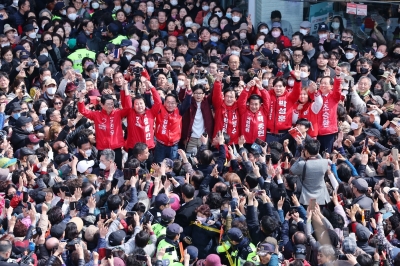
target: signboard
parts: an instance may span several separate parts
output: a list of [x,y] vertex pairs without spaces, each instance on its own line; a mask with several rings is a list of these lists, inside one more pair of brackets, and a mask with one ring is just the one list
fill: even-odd
[[310,35],[315,35],[316,37],[319,24],[324,23],[326,23],[325,22],[329,16],[333,16],[333,3],[325,2],[322,3],[314,4],[310,6],[309,20],[311,23],[311,30]]
[[359,4],[357,4],[357,15],[360,16],[367,16],[367,5]]
[[351,3],[347,3],[347,6],[346,13],[356,15],[357,13],[357,4]]

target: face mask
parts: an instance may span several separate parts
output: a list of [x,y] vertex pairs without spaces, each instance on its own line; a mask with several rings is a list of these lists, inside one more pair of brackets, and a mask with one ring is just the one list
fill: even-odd
[[104,165],[101,161],[99,164],[99,168],[105,170],[106,169],[106,165]]
[[98,9],[100,5],[98,4],[100,3],[95,2],[93,3],[92,4],[92,8],[94,9]]
[[268,85],[268,81],[269,81],[267,78],[266,80],[262,80],[262,85],[263,87],[267,87]]
[[10,45],[9,41],[8,43],[1,44],[1,47],[11,46]]
[[35,150],[35,151],[39,148],[40,148],[39,142],[38,144],[37,144],[33,146],[33,150]]
[[191,21],[186,21],[185,24],[186,27],[192,27],[190,26],[194,23]]
[[207,219],[206,217],[198,217],[197,215],[196,219],[202,223],[204,223],[208,220]]
[[180,80],[178,80],[178,84],[177,82],[178,87],[183,87],[184,85],[184,81]]
[[332,22],[331,26],[332,26],[333,29],[339,29],[340,23],[338,22]]
[[355,130],[359,128],[358,124],[354,122],[351,122],[350,128],[352,129],[350,130]]
[[232,17],[231,13],[226,13],[226,17],[228,18],[232,18]]
[[43,56],[44,54],[47,58],[49,55],[48,53],[42,53]]
[[378,52],[375,53],[375,57],[379,59],[383,58],[384,56],[384,54],[378,51]]
[[327,34],[320,34],[319,37],[320,41],[322,39],[327,39]]
[[[393,53],[392,57],[393,55],[393,58],[398,59],[400,58],[400,54],[398,53]],[[400,69],[399,70],[400,72]]]
[[209,6],[207,5],[205,6],[203,6],[202,9],[204,11],[208,11],[209,10]]
[[268,28],[263,28],[265,29],[262,29],[259,31],[265,34],[268,34],[269,30]]
[[217,12],[215,13],[218,17],[222,17],[223,13],[221,12]]
[[345,96],[348,95],[348,90],[343,90],[342,89],[341,94]]
[[260,46],[264,45],[264,40],[257,40],[257,45]]
[[148,52],[150,48],[150,46],[141,46],[141,50],[144,52]]
[[62,10],[61,9],[60,14],[65,16],[66,14],[66,10]]
[[128,8],[124,8],[124,11],[129,14],[131,12],[131,8],[130,7]]
[[32,39],[35,39],[36,37],[36,32],[31,32],[33,33],[29,33],[28,37]]
[[276,38],[280,36],[281,35],[280,31],[273,31],[272,34],[273,37]]
[[116,11],[120,10],[121,8],[121,6],[115,6],[114,9]]
[[216,36],[211,36],[210,39],[212,42],[218,42],[218,37]]
[[288,80],[288,85],[289,87],[293,87],[294,85],[294,80]]
[[246,39],[246,33],[240,33],[240,39]]
[[394,128],[390,127],[391,128],[387,128],[389,129],[387,130],[390,135],[392,135],[396,134],[396,132]]
[[148,8],[147,6],[147,12],[151,12],[150,13],[154,12],[154,7],[153,6],[149,6]]
[[368,68],[361,67],[360,69],[360,73],[363,74],[367,74],[369,70]]
[[350,60],[354,58],[354,54],[352,53],[347,53],[345,54],[347,59]]
[[384,73],[384,69],[378,69],[377,73],[378,71],[378,75],[383,75]]
[[125,55],[125,56],[129,62],[131,59],[132,59],[133,55]]
[[235,55],[239,56],[240,54],[240,52],[236,51],[231,51],[231,55]]
[[301,78],[307,78],[308,76],[309,75],[305,72],[301,72],[300,75]]
[[74,21],[76,19],[77,15],[76,13],[70,13],[72,14],[68,14],[68,16],[67,16],[70,20]]
[[94,73],[90,73],[90,74],[91,79],[95,79],[94,80],[98,78],[99,73],[97,72],[92,72]]
[[261,69],[262,73],[263,74],[267,72],[267,70],[265,69]]
[[239,22],[240,18],[239,16],[233,16],[232,19],[232,21],[236,23]]
[[37,34],[39,30],[39,28],[35,28],[35,33]]
[[46,112],[48,109],[48,107],[45,107],[41,109],[40,108],[39,113],[43,115],[47,113]]
[[342,47],[345,47],[349,45],[349,41],[342,41],[341,44],[342,42]]
[[49,94],[54,95],[56,91],[56,87],[50,87],[48,88],[47,89],[47,93]]
[[30,127],[26,127],[26,131],[31,132],[34,130],[33,126],[28,126]]
[[17,119],[21,116],[20,113],[15,113],[14,115],[13,113],[13,117],[15,120],[19,120]]
[[46,44],[47,46],[51,46],[53,42],[52,40],[47,40],[42,43]]
[[155,62],[149,61],[146,63],[147,67],[152,68],[154,68],[155,64]]
[[172,6],[176,6],[178,3],[179,2],[175,0],[171,0],[170,3]]
[[13,6],[18,6],[18,0],[13,0]]
[[90,157],[92,153],[92,150],[90,149],[88,150],[86,150],[85,153],[87,157]]
[[299,29],[300,33],[304,34],[302,35],[307,35],[308,33],[309,32],[305,29],[300,29],[300,31]]

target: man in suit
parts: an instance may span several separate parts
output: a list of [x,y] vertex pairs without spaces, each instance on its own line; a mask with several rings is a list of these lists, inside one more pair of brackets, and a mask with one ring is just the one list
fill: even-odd
[[188,184],[184,184],[181,188],[182,197],[185,203],[183,203],[181,207],[177,213],[175,219],[175,223],[179,224],[180,226],[184,228],[188,226],[189,226],[191,221],[195,221],[196,216],[195,212],[194,212],[196,208],[202,205],[202,199],[197,197],[194,197],[195,189],[192,185]]

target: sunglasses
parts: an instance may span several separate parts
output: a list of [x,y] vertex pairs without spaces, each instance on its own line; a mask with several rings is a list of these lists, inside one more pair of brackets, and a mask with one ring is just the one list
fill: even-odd
[[62,102],[54,102],[54,105],[62,105]]

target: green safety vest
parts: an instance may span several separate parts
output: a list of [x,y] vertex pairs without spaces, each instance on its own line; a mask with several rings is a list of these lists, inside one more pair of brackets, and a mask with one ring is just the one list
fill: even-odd
[[164,226],[160,224],[157,223],[152,225],[152,229],[157,238],[158,238],[163,235],[166,235],[166,226]]
[[69,59],[73,61],[73,69],[80,71],[81,74],[82,70],[82,60],[84,57],[88,57],[94,60],[95,60],[96,54],[96,53],[86,49],[87,48],[82,48],[77,50],[68,56]]
[[174,248],[174,251],[172,252],[165,253],[163,257],[163,261],[165,259],[170,261],[170,264],[172,264],[172,262],[179,262],[179,259],[177,251],[175,246],[165,241],[165,239],[161,240],[157,247],[157,253],[160,249],[172,247]]
[[217,253],[219,253],[223,256],[227,249],[227,251],[231,253],[230,254],[233,260],[233,265],[230,266],[239,266],[243,265],[246,261],[249,261],[255,263],[257,266],[260,262],[259,258],[257,254],[257,250],[256,246],[252,243],[251,242],[247,248],[248,250],[248,254],[246,258],[243,258],[238,255],[238,250],[230,250],[231,246],[230,242],[226,241],[225,243],[224,241],[224,245],[219,245],[217,248]]
[[112,43],[115,45],[120,45],[123,39],[124,40],[128,38],[125,36],[119,36],[115,38],[110,41]]
[[56,20],[57,19],[61,20],[62,18],[58,16],[54,15],[52,18],[52,20]]

